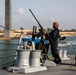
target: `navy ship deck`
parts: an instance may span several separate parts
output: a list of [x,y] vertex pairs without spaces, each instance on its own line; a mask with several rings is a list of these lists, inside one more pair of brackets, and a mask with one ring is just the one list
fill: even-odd
[[[76,71],[75,60],[73,63],[72,60],[73,62],[74,57],[71,57],[71,60],[65,61],[62,62],[64,63],[58,64],[54,67],[46,67],[49,69],[46,71],[44,71],[32,73],[25,74],[28,75],[76,75]],[[0,69],[0,75],[22,75],[24,74],[16,73],[9,72],[5,69],[4,71],[4,69]],[[72,65],[71,63],[72,62]]]

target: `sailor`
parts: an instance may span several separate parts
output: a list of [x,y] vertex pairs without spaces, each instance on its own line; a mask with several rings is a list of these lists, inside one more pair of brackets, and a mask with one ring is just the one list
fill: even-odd
[[59,25],[58,22],[54,22],[53,25],[54,30],[48,34],[50,35],[50,36],[53,41],[50,43],[51,47],[51,51],[54,58],[54,62],[56,63],[60,63],[61,61],[61,60],[58,53],[58,48],[57,50],[58,46],[58,38],[60,37],[59,34],[59,28],[58,30]]

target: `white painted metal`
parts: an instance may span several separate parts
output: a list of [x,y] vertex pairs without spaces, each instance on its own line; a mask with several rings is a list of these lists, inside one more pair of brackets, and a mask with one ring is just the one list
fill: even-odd
[[19,67],[25,67],[23,68],[28,67],[29,67],[29,62],[30,50],[18,49],[17,52],[17,57],[16,66]]
[[31,51],[30,56],[30,66],[33,67],[39,67],[40,65],[40,60],[41,50],[33,50],[35,51]]
[[[9,66],[8,71],[16,72],[23,73],[29,73],[41,71],[47,70],[48,69],[44,66],[40,66],[40,58],[41,50],[36,50],[32,51],[23,49],[18,49],[17,52],[17,59],[16,66],[10,67]],[[30,60],[29,58],[30,55]],[[29,64],[30,61],[30,66]],[[31,52],[31,53],[30,54],[30,52]]]
[[61,59],[62,60],[70,60],[70,59],[67,54],[67,50],[61,50],[59,51],[59,55]]
[[24,48],[25,50],[30,49],[31,50],[35,50],[35,46],[34,42],[30,42],[32,43],[30,47],[28,44],[28,41],[24,42]]
[[50,67],[56,66],[56,63],[52,61],[48,60],[46,60],[44,64],[44,66],[52,66]]
[[59,50],[59,57],[62,58],[62,50]]
[[44,66],[39,66],[41,67],[34,67],[23,69],[25,68],[20,68],[18,72],[21,73],[31,73],[40,71],[44,71],[48,69]]
[[70,59],[67,54],[67,50],[63,50],[62,55],[62,60],[70,60]]

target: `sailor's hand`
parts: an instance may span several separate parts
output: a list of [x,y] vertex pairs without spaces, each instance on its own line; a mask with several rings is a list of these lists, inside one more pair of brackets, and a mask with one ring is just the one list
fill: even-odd
[[60,37],[60,41],[61,39],[62,41],[66,39],[65,35],[64,37]]

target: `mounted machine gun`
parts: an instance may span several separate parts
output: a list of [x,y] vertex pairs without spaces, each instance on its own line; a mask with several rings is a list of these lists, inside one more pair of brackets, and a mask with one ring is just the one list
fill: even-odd
[[48,53],[45,47],[45,43],[44,45],[45,39],[43,37],[44,35],[46,39],[47,38],[49,41],[49,43],[52,43],[53,41],[49,35],[44,29],[40,23],[35,16],[31,10],[30,8],[29,10],[38,24],[40,28],[39,31],[41,35],[39,36],[41,36],[41,40],[37,48],[38,49],[44,50],[42,52],[43,57],[44,61],[48,56]]
[[53,41],[49,35],[49,34],[44,31],[44,29],[40,23],[35,16],[31,10],[30,8],[29,10],[38,24],[39,25],[41,34],[45,36],[46,38],[46,35],[50,43]]

